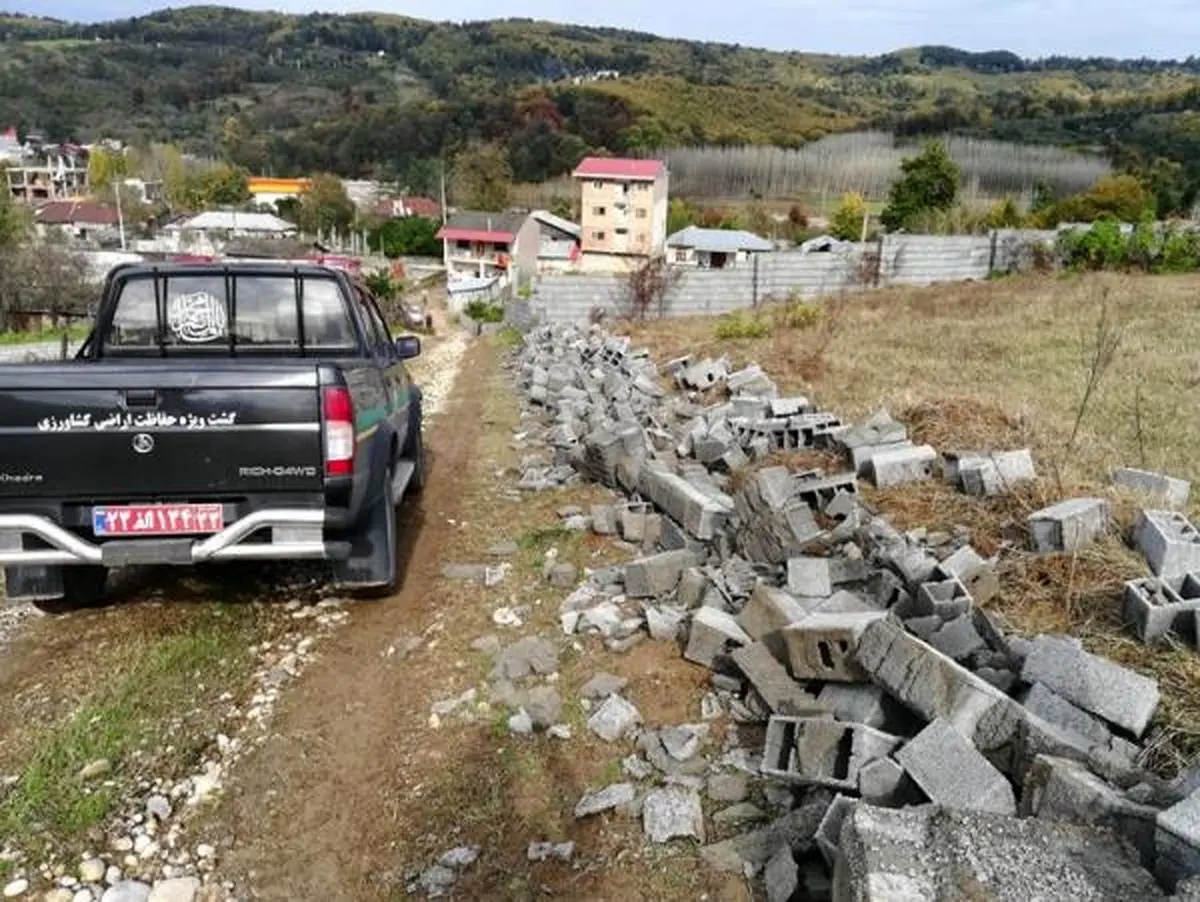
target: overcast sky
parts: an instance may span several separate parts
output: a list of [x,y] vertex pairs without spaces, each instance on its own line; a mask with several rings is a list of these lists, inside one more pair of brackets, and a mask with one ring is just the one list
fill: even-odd
[[[772,48],[850,54],[875,54],[919,44],[943,44],[971,50],[1006,49],[1027,57],[1051,55],[1181,58],[1200,51],[1200,21],[1196,0],[793,0],[569,0],[248,0],[224,0],[226,5],[297,12],[384,11],[431,19],[471,20],[510,16],[628,28],[674,37],[713,40]],[[92,21],[137,15],[170,5],[187,5],[179,0],[0,0],[0,8],[75,20]]]

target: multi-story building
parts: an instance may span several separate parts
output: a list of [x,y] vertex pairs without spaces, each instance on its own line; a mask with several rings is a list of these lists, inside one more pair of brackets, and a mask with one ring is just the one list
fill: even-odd
[[510,281],[515,273],[518,280],[530,279],[537,271],[539,244],[539,221],[526,213],[502,212],[458,211],[451,215],[436,237],[443,241],[444,264],[450,277],[467,276],[481,280],[499,276],[502,281]]
[[618,271],[631,268],[645,259],[662,255],[665,251],[668,211],[668,171],[664,161],[590,157],[583,160],[572,174],[581,184],[580,224],[581,228],[581,269]]
[[88,194],[88,155],[84,149],[73,145],[42,145],[29,139],[25,143],[20,161],[11,163],[4,170],[10,195],[16,199],[31,203],[75,198]]

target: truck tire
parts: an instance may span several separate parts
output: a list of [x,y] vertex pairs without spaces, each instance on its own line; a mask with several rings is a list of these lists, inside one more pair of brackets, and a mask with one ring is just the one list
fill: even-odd
[[399,582],[399,563],[397,509],[391,498],[391,489],[394,466],[390,464],[384,476],[383,486],[378,498],[356,533],[351,538],[351,555],[342,568],[342,573],[337,580],[357,596],[364,598],[381,598],[393,594]]
[[416,421],[412,426],[407,451],[404,457],[413,463],[415,468],[404,493],[409,496],[420,494],[425,487],[426,475],[426,456],[421,429],[421,418],[418,412]]
[[36,599],[31,602],[34,607],[46,614],[57,615],[98,606],[105,600],[108,577],[108,571],[104,566],[62,566],[62,577],[63,595],[58,598]]

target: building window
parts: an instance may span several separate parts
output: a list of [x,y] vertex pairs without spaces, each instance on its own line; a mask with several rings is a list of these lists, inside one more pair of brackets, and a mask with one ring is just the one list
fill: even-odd
[[619,227],[615,229],[615,234],[619,236],[623,236],[628,234],[628,229]]
[[648,211],[644,208],[636,208],[636,218],[641,219],[645,219],[648,215]]
[[605,186],[605,182],[597,180],[592,182],[592,187],[597,190],[602,190]]
[[607,212],[606,207],[602,206],[594,206],[592,211],[593,215],[598,217],[605,216]]
[[675,262],[686,262],[688,258],[688,250],[680,248],[675,250]]
[[651,188],[651,184],[646,182],[641,182],[637,184],[637,190],[640,192],[646,192]]
[[598,241],[604,241],[606,238],[606,232],[602,231],[593,231],[593,238]]
[[456,242],[456,250],[470,250],[470,241],[460,240]]

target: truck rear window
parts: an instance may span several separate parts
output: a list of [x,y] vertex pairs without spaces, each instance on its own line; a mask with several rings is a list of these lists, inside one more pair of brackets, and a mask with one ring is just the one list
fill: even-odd
[[331,278],[299,276],[287,272],[275,274],[160,275],[131,276],[122,284],[104,343],[106,348],[117,350],[179,349],[228,346],[295,347],[330,349],[353,348],[356,344],[355,330],[339,284]]

